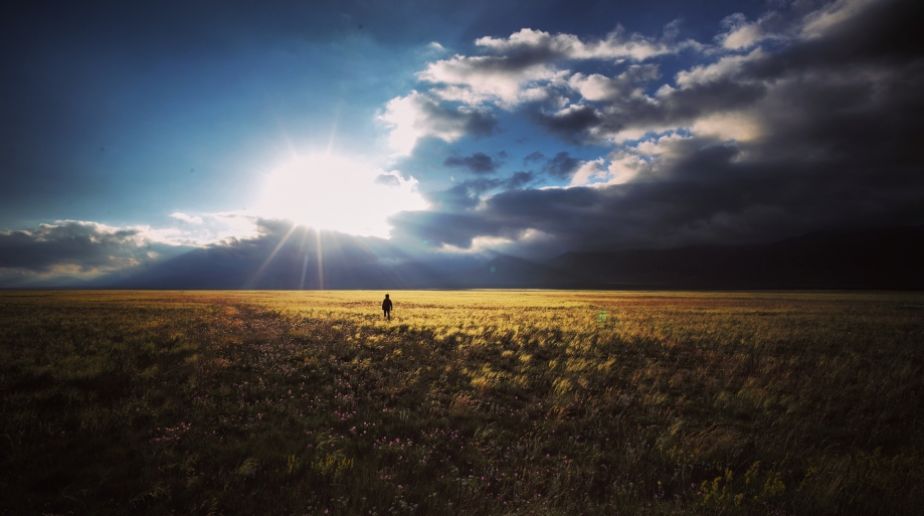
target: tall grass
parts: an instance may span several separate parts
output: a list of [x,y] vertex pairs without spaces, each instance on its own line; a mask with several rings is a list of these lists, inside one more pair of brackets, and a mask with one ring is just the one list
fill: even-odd
[[380,292],[5,292],[0,303],[0,513],[35,513],[416,514],[755,514],[919,514],[924,512],[924,430],[920,416],[924,394],[924,295],[879,293],[726,293],[518,291],[416,292],[391,292],[396,305],[392,322],[381,320]]

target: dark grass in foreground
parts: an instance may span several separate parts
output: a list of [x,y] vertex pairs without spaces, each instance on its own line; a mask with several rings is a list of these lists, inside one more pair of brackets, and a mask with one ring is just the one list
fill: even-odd
[[924,296],[918,294],[498,292],[393,292],[396,320],[381,322],[378,292],[277,293],[273,292],[5,292],[0,298],[0,513],[155,514],[476,513],[535,514],[741,513],[808,514],[845,513],[920,514],[924,508]]

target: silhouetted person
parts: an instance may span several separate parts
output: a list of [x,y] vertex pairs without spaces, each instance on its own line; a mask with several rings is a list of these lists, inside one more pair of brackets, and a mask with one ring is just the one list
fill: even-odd
[[391,318],[390,313],[392,309],[393,304],[389,297],[389,294],[386,294],[384,299],[382,303],[382,307],[384,314],[384,319],[390,320]]

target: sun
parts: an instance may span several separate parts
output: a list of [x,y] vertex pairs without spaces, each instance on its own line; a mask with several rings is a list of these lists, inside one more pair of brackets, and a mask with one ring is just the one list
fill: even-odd
[[263,216],[289,220],[299,225],[363,236],[389,237],[391,228],[387,219],[398,212],[427,209],[428,205],[418,191],[416,180],[403,178],[399,173],[384,171],[361,161],[331,154],[313,154],[292,159],[270,173],[263,187],[258,204],[258,212]]

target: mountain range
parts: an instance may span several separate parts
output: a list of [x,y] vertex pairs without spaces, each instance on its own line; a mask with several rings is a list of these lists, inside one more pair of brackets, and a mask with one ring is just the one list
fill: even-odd
[[388,241],[323,233],[323,240],[303,237],[312,233],[281,243],[257,240],[194,250],[125,275],[100,279],[93,286],[115,288],[212,289],[431,289],[486,288],[716,289],[924,289],[924,226],[816,232],[771,243],[728,246],[705,245],[663,249],[629,249],[609,251],[569,252],[547,260],[535,260],[496,253],[483,255],[445,254],[409,255]]

